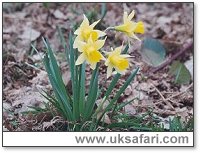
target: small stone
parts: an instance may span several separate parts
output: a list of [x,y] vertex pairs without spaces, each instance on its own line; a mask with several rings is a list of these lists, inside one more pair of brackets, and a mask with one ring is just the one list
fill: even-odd
[[38,31],[34,29],[30,28],[25,28],[25,29],[22,35],[18,37],[20,37],[22,39],[33,41],[37,39],[40,35],[41,33]]
[[125,113],[131,115],[137,114],[136,113],[136,111],[134,107],[130,104],[129,104],[125,106]]
[[132,91],[130,84],[125,91],[125,95],[128,95],[126,96],[131,95]]
[[54,18],[61,19],[67,19],[67,17],[59,10],[57,10],[52,14],[56,17]]

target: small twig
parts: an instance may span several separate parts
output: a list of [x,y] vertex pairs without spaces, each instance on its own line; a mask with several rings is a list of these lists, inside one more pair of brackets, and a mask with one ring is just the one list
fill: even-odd
[[109,27],[104,30],[105,33],[110,30],[115,30],[114,27]]
[[160,89],[157,89],[153,83],[151,83],[152,85],[160,96],[161,96],[163,102],[164,101],[172,110],[176,110],[175,109],[169,101],[169,99],[166,99],[159,90]]
[[182,45],[182,42],[175,41],[167,40],[160,40],[164,43],[172,43],[178,45]]
[[[176,104],[178,103],[171,100],[171,99],[175,97],[179,96],[186,93],[186,91],[192,87],[193,85],[193,83],[191,83],[184,91],[180,92],[165,99],[167,101],[171,101],[171,102]],[[160,103],[158,102],[156,103],[154,104],[156,104]],[[161,101],[163,100],[158,100]]]
[[170,99],[178,96],[186,93],[186,91],[192,87],[193,85],[193,83],[191,83],[185,90],[181,92],[171,96],[172,97],[170,97],[165,100],[170,100]]
[[152,70],[150,74],[154,73],[158,71],[166,66],[170,64],[181,55],[186,52],[186,51],[192,47],[193,47],[193,42],[190,42],[187,46],[175,54],[165,62],[159,66]]
[[153,110],[154,113],[161,114],[174,115],[177,113],[175,111],[165,110],[157,108]]
[[26,65],[36,70],[42,71],[42,69],[38,68],[33,65],[29,64],[30,63],[25,62]]

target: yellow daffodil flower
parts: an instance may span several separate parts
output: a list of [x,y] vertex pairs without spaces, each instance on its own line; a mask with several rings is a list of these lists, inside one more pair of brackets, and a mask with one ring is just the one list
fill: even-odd
[[105,42],[106,38],[104,40],[100,40],[94,41],[93,40],[91,36],[88,41],[89,42],[78,41],[77,46],[78,44],[78,51],[82,53],[81,54],[78,58],[75,64],[78,65],[82,64],[85,60],[86,61],[90,64],[90,67],[94,70],[96,66],[97,62],[99,62],[101,60],[105,60],[105,59],[101,53],[99,51],[100,48],[102,48]]
[[91,37],[92,40],[95,41],[100,37],[104,36],[107,34],[99,30],[94,30],[94,28],[98,23],[101,20],[99,20],[95,22],[90,25],[89,26],[89,22],[86,16],[84,15],[83,14],[84,18],[80,26],[74,33],[76,36],[77,34],[77,36],[74,41],[73,48],[78,48],[78,45],[77,45],[79,41],[82,41],[87,42],[90,37]]
[[105,63],[105,64],[107,67],[107,77],[108,79],[110,75],[111,76],[113,68],[119,73],[123,74],[125,70],[129,67],[129,62],[127,58],[132,56],[126,54],[122,54],[121,56],[121,51],[123,46],[121,46],[116,48],[115,49],[115,50],[111,52],[107,52],[106,54],[108,54],[108,57]]
[[138,40],[141,40],[134,34],[137,33],[143,34],[144,32],[144,25],[142,21],[136,22],[131,21],[135,14],[134,10],[129,14],[129,16],[127,12],[124,12],[123,19],[124,24],[114,27],[116,29],[114,30],[120,31],[126,33],[129,37],[134,38]]

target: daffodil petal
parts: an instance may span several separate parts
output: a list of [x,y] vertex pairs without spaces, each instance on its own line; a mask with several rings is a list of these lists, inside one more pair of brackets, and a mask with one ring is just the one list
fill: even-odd
[[74,33],[75,35],[79,35],[80,33],[80,28],[78,28]]
[[86,16],[84,15],[83,14],[84,18],[80,26],[81,28],[89,26],[89,22]]
[[109,78],[110,77],[112,73],[113,67],[109,65],[107,68],[107,78]]
[[86,43],[82,41],[77,40],[76,45],[75,43],[75,48],[77,46],[79,52],[84,52],[85,50]]
[[102,52],[106,55],[112,54],[110,53],[112,52],[102,51]]
[[76,37],[73,44],[73,48],[78,48],[78,41]]
[[93,45],[94,43],[94,42],[91,35],[90,36],[87,42],[89,45]]
[[106,38],[103,40],[97,40],[94,44],[95,48],[98,50],[103,47],[103,46],[105,43]]
[[119,73],[123,75],[125,74],[125,70],[122,70],[124,71],[117,69],[119,68],[115,68],[115,70]]
[[91,28],[93,28],[98,24],[100,20],[99,20],[95,22],[90,25]]
[[105,32],[98,30],[94,30],[92,31],[97,32],[99,38],[100,37],[105,36],[107,34]]
[[123,17],[123,21],[125,24],[128,20],[127,21],[128,17],[128,13],[126,12],[125,11]]
[[79,44],[79,41],[83,41],[82,40],[80,36],[77,36],[74,41],[73,48],[78,48]]
[[121,25],[113,27],[115,28],[115,30],[123,32],[126,32],[127,28],[127,25],[125,24],[123,24]]
[[91,63],[90,66],[92,70],[93,68],[93,71],[96,67],[96,63]]
[[78,58],[76,61],[75,65],[79,65],[83,63],[86,59],[86,57],[84,53],[82,53]]
[[108,66],[110,62],[110,60],[108,58],[105,62],[105,65]]
[[115,48],[115,49],[113,53],[117,54],[115,55],[120,55],[121,51],[123,46],[122,46]]
[[134,9],[129,15],[128,18],[130,20],[132,20],[133,16],[134,18],[135,13]]
[[102,60],[106,60],[106,59],[101,53],[101,58]]
[[130,36],[129,34],[130,37],[138,40],[139,41],[141,41],[133,32]]
[[124,58],[127,58],[134,57],[127,54],[121,54],[123,55],[119,55]]

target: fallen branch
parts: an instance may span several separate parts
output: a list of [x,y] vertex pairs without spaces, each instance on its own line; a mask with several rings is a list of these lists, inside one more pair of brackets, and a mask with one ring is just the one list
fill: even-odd
[[175,54],[170,58],[162,64],[152,70],[150,73],[151,74],[156,72],[168,65],[170,64],[181,55],[187,51],[189,49],[193,47],[193,42],[190,42],[187,46]]

